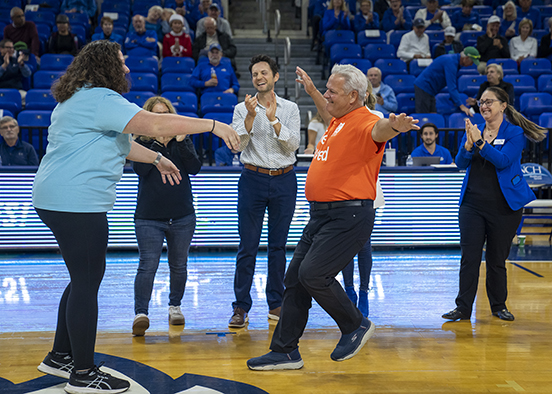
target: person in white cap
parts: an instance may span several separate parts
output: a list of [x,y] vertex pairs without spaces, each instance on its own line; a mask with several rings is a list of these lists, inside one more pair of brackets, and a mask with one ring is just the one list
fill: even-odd
[[170,17],[169,22],[171,29],[169,33],[165,34],[163,41],[163,57],[192,57],[192,43],[191,38],[188,34],[184,32],[184,17],[178,14],[175,14]]
[[463,44],[459,41],[455,39],[456,33],[456,29],[452,26],[448,26],[444,31],[445,38],[435,49],[433,56],[435,58],[445,54],[453,54],[462,52],[464,48]]
[[504,37],[499,35],[499,30],[501,21],[500,17],[494,15],[489,18],[487,25],[486,34],[478,37],[476,46],[481,56],[480,63],[478,67],[479,74],[484,74],[485,72],[487,61],[491,59],[504,58],[510,58],[510,52],[508,44],[508,40]]

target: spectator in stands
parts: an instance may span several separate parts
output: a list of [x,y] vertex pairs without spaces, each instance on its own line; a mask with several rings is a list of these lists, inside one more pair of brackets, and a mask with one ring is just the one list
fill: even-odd
[[444,30],[445,39],[435,48],[434,57],[435,58],[445,54],[454,54],[462,52],[464,48],[463,44],[459,41],[455,39],[456,34],[456,30],[453,26],[449,26]]
[[184,18],[180,15],[176,14],[171,16],[170,21],[171,30],[170,33],[166,34],[163,40],[163,57],[192,57],[192,44],[190,36],[183,31],[184,25]]
[[380,27],[379,16],[377,13],[372,12],[372,4],[371,0],[362,0],[360,3],[360,8],[359,12],[355,15],[354,22],[354,29],[356,33],[366,30],[377,29]]
[[429,37],[424,32],[426,28],[424,19],[419,18],[414,20],[412,30],[401,37],[400,45],[397,50],[397,57],[408,63],[414,59],[431,59],[431,54],[429,44]]
[[537,56],[538,48],[538,44],[536,38],[532,37],[533,27],[532,21],[529,19],[523,19],[519,24],[519,36],[513,37],[509,43],[509,48],[512,59],[518,62],[518,66],[525,58],[534,58]]
[[308,141],[306,149],[304,151],[305,154],[313,154],[317,147],[318,143],[324,134],[327,127],[324,121],[319,113],[317,112],[314,117],[313,116],[308,125],[307,132]]
[[469,105],[473,108],[475,112],[479,113],[480,111],[478,101],[481,97],[483,93],[487,88],[492,87],[498,87],[504,90],[508,94],[509,100],[510,105],[514,106],[515,96],[513,84],[503,81],[504,73],[501,65],[493,63],[487,65],[486,68],[487,81],[481,84],[478,92],[475,98],[468,98],[467,103]]
[[81,44],[77,36],[70,32],[69,19],[67,15],[63,14],[59,14],[56,18],[56,24],[58,31],[51,34],[48,43],[48,52],[55,54],[70,54],[74,56],[80,51]]
[[517,10],[514,2],[510,0],[503,7],[503,20],[499,30],[499,34],[509,39],[513,37],[517,34],[518,28],[518,24],[520,20],[517,17]]
[[510,58],[510,52],[507,39],[504,37],[499,35],[500,19],[498,16],[494,15],[489,18],[487,25],[486,34],[482,35],[477,38],[477,48],[481,56],[480,63],[478,67],[479,74],[484,74],[487,61],[491,59],[504,58]]
[[457,74],[460,67],[468,67],[474,64],[478,65],[480,56],[476,48],[472,47],[467,47],[459,54],[443,55],[434,60],[428,67],[424,69],[414,82],[415,90],[415,104],[417,113],[436,113],[436,103],[435,96],[447,85],[451,100],[463,112],[470,117],[472,116],[468,108],[462,103],[459,95],[457,81],[458,77]]
[[97,9],[96,0],[63,0],[61,7],[61,12],[66,13],[74,13],[72,12],[84,13],[88,15],[89,19],[93,19],[96,13]]
[[393,30],[412,30],[412,17],[409,11],[405,9],[403,5],[401,0],[390,0],[390,8],[386,10],[383,16],[381,25],[382,29],[386,32]]
[[197,6],[190,11],[190,19],[189,19],[192,29],[196,30],[197,22],[201,19],[209,16],[208,13],[209,8],[212,4],[212,0],[202,0],[197,3]]
[[10,16],[12,23],[5,26],[3,38],[11,40],[14,43],[21,41],[25,43],[30,50],[30,52],[39,58],[40,42],[36,26],[33,21],[26,21],[24,13],[22,9],[18,7],[13,7],[10,12]]
[[420,128],[419,133],[423,143],[413,150],[410,157],[440,157],[440,164],[452,164],[452,158],[449,150],[442,146],[436,144],[439,133],[437,126],[431,123],[426,123]]
[[451,21],[446,11],[439,9],[439,4],[438,0],[427,0],[426,8],[422,8],[417,11],[415,15],[414,19],[420,18],[425,21],[425,25],[427,29],[432,30],[443,30],[450,26],[451,26]]
[[235,71],[237,70],[235,62],[235,58],[237,51],[237,49],[232,39],[228,34],[221,32],[217,29],[217,21],[210,17],[204,22],[205,32],[199,36],[196,37],[193,43],[192,49],[193,56],[197,63],[199,57],[206,56],[211,45],[217,43],[221,46],[224,56],[229,58]]
[[134,31],[127,33],[125,41],[125,47],[127,55],[136,56],[152,56],[157,57],[157,35],[155,31],[151,30],[146,30],[145,25],[145,18],[139,14],[133,16],[132,23]]
[[[222,32],[228,34],[232,38],[233,36],[231,27],[228,21],[220,16],[220,9],[218,4],[212,3],[208,10],[208,16],[216,20],[217,24],[217,29]],[[206,18],[202,18],[197,22],[196,31],[196,36],[199,36],[205,32],[205,29],[204,25]]]
[[326,33],[330,30],[352,30],[351,23],[349,16],[349,11],[347,5],[344,0],[330,0],[328,7],[321,22],[321,36],[324,37]]
[[103,32],[93,34],[91,41],[103,40],[107,40],[109,41],[118,43],[122,48],[124,39],[123,37],[113,32],[113,20],[109,17],[105,16],[100,19],[100,25]]
[[318,50],[318,45],[321,41],[320,32],[320,24],[326,10],[327,10],[328,2],[325,0],[314,0],[315,2],[313,9],[313,14],[311,18],[310,22],[312,29],[312,36],[313,36],[311,44],[311,50]]
[[548,26],[550,34],[548,34],[542,37],[541,40],[538,50],[538,57],[541,58],[547,58],[547,59],[552,61],[552,18],[548,18]]
[[479,27],[479,31],[481,24],[479,13],[473,10],[474,2],[473,0],[462,0],[461,5],[462,9],[457,11],[452,15],[451,20],[452,26],[454,26],[456,30],[460,32],[466,30],[476,30],[475,28]]
[[377,13],[379,17],[380,21],[382,21],[385,13],[390,7],[390,1],[388,0],[376,0],[374,4],[374,7],[373,12]]
[[240,87],[239,83],[232,67],[228,67],[228,64],[222,64],[221,60],[224,54],[220,44],[212,44],[208,52],[209,62],[200,62],[194,70],[190,79],[190,84],[195,88],[200,88],[202,94],[206,92],[210,92],[237,93]]
[[384,114],[388,114],[397,111],[398,107],[397,99],[393,90],[389,85],[382,83],[382,73],[380,69],[376,67],[371,67],[367,73],[367,77],[372,87],[372,93],[376,98],[375,110],[382,112]]
[[26,63],[28,60],[29,56],[22,52],[16,53],[13,42],[7,39],[0,41],[0,54],[2,58],[2,63],[0,67],[0,89],[18,89],[22,97],[22,101],[23,103],[26,93],[23,89],[22,80],[32,74],[32,70]]
[[4,140],[0,142],[0,150],[1,166],[38,166],[39,162],[35,149],[32,145],[19,139],[19,129],[18,122],[13,118],[9,116],[5,116],[0,119],[0,134]]
[[541,12],[536,8],[532,7],[532,0],[519,0],[520,11],[518,12],[517,16],[520,20],[525,18],[531,20],[535,29],[541,29]]

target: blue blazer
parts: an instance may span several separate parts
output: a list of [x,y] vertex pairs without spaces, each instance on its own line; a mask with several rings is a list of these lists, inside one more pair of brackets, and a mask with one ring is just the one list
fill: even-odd
[[[481,156],[492,163],[496,168],[496,172],[501,190],[508,204],[512,210],[518,210],[536,198],[523,176],[520,163],[523,148],[525,145],[525,139],[522,128],[514,125],[504,120],[501,125],[493,146],[487,142],[480,152]],[[474,153],[466,150],[464,146],[467,140],[466,134],[462,139],[461,148],[456,157],[455,162],[460,169],[468,169],[464,178],[460,198],[459,205],[461,205],[467,185],[471,168],[471,161]],[[480,126],[480,130],[484,130],[485,124],[484,122]]]

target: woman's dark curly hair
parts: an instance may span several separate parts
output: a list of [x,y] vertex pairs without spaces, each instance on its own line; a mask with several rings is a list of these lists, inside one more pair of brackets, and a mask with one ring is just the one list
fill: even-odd
[[122,63],[119,57],[120,45],[116,43],[103,40],[99,40],[90,43],[83,47],[83,48],[68,67],[66,73],[61,76],[52,86],[52,93],[54,98],[61,103],[71,98],[76,91],[83,87],[101,87],[110,89],[121,94],[129,91],[128,81],[125,76]]

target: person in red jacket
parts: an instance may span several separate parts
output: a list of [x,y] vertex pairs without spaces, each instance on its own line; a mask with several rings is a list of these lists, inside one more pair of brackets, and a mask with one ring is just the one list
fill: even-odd
[[190,36],[183,31],[184,23],[184,19],[181,15],[175,14],[170,17],[169,22],[171,29],[171,31],[164,36],[163,43],[163,57],[192,57],[192,45]]

